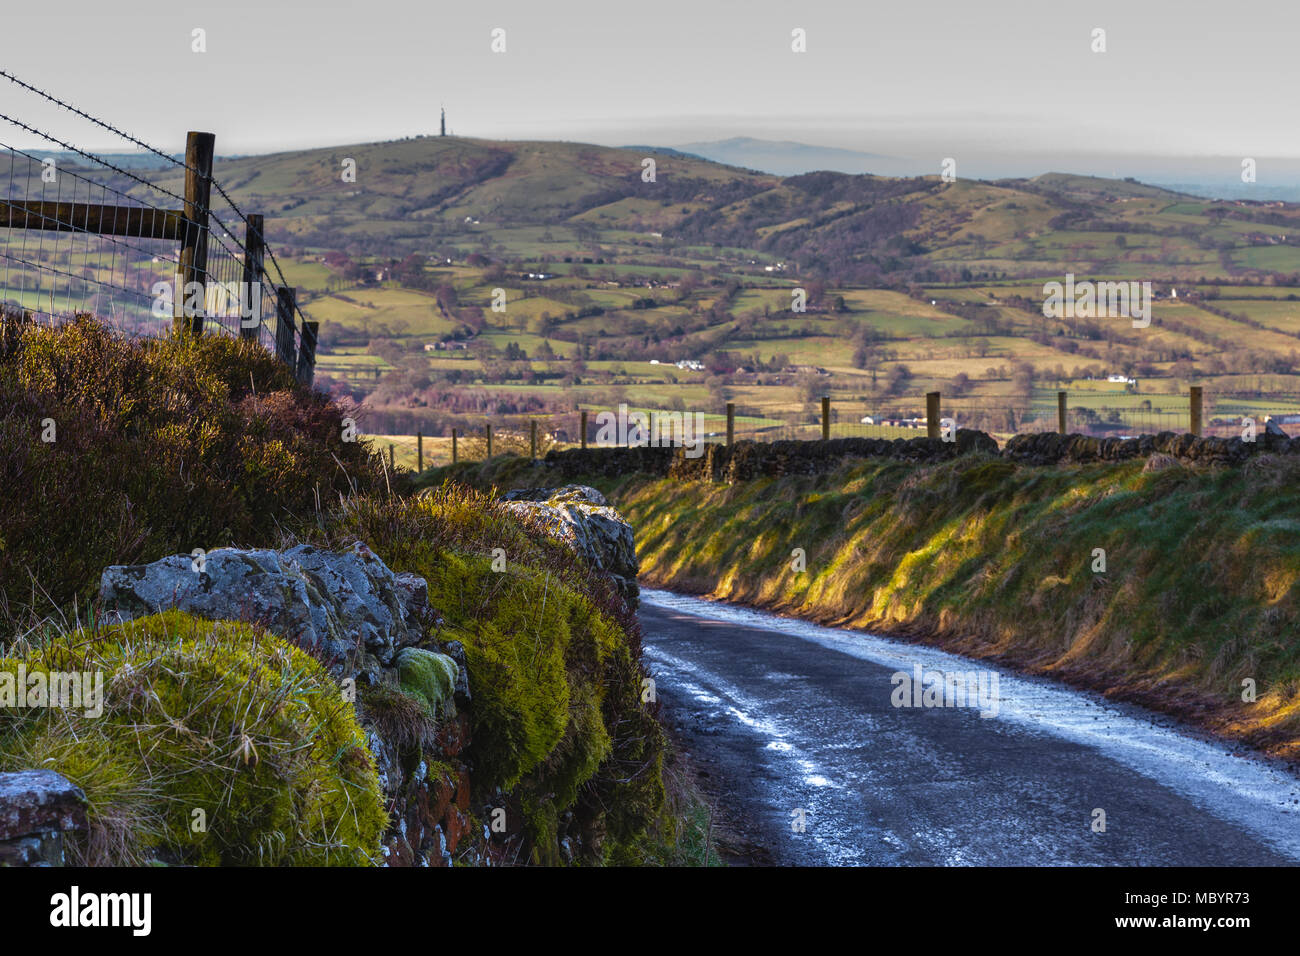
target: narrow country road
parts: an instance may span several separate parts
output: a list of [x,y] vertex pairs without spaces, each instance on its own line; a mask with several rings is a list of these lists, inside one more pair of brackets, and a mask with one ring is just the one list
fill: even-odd
[[[717,827],[731,861],[788,865],[1277,865],[1300,861],[1300,780],[1288,770],[1193,736],[1170,719],[936,650],[647,589],[641,607],[647,662],[668,717],[718,810]],[[895,673],[912,674],[981,672],[997,677],[997,692],[972,707],[897,706]]]

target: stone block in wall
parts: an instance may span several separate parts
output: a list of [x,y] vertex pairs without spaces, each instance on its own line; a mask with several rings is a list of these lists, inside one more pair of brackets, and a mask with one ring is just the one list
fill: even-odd
[[66,832],[84,830],[86,824],[84,793],[64,777],[50,770],[28,770],[0,774],[0,866],[61,866],[64,861],[63,837]]

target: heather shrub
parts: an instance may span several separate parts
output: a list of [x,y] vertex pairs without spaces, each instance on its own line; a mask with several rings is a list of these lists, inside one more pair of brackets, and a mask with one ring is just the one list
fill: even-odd
[[253,546],[273,543],[281,530],[314,521],[319,508],[345,495],[383,490],[382,464],[366,443],[344,441],[342,420],[348,413],[325,396],[296,385],[288,369],[260,346],[222,335],[127,340],[85,315],[59,328],[8,320],[0,337],[0,472],[7,491],[0,503],[0,614],[30,607],[45,612],[91,599],[104,565],[154,560],[164,555],[226,545]]

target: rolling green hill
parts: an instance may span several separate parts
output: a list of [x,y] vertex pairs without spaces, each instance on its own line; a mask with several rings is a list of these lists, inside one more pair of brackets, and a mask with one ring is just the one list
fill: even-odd
[[[1080,393],[1078,426],[1156,427],[1193,382],[1206,387],[1213,415],[1299,410],[1300,372],[1300,207],[1274,202],[1208,201],[1140,183],[1058,173],[992,182],[817,173],[779,178],[663,149],[425,137],[219,160],[215,174],[243,210],[263,213],[281,264],[307,310],[322,322],[319,368],[323,385],[366,401],[375,432],[440,431],[495,415],[560,415],[617,403],[718,413],[726,401],[738,402],[745,420],[768,434],[799,434],[814,423],[820,394],[832,396],[842,429],[862,419],[916,414],[925,390],[938,389],[966,421],[996,429],[1035,427],[1053,413],[1056,388]],[[1044,318],[1044,285],[1069,273],[1085,279],[1151,281],[1155,297],[1151,326],[1137,330],[1125,319]],[[1137,381],[1096,400],[1091,381],[1114,374]],[[807,291],[807,311],[792,310],[794,289]],[[104,267],[91,255],[80,268]],[[179,191],[175,175],[159,184]]]

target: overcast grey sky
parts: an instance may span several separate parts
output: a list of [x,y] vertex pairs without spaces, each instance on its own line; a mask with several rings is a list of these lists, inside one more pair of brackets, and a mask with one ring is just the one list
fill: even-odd
[[[187,127],[212,130],[222,154],[377,140],[436,131],[439,104],[445,104],[454,133],[493,138],[537,138],[662,145],[735,136],[794,140],[892,155],[924,155],[1034,166],[1043,157],[1134,155],[1300,157],[1300,130],[1290,105],[1300,84],[1300,3],[1271,0],[1243,4],[1194,0],[1026,0],[905,2],[728,0],[568,0],[442,3],[407,0],[222,0],[65,0],[4,11],[4,68],[169,150],[180,148]],[[118,144],[61,116],[56,122],[0,81],[0,111],[51,124],[97,149]],[[33,141],[0,122],[0,140],[25,145]],[[207,53],[191,53],[192,29],[206,29]],[[807,53],[791,52],[792,29],[807,30]],[[490,50],[493,28],[506,30],[506,53]],[[1106,53],[1092,53],[1092,30],[1106,29]]]

